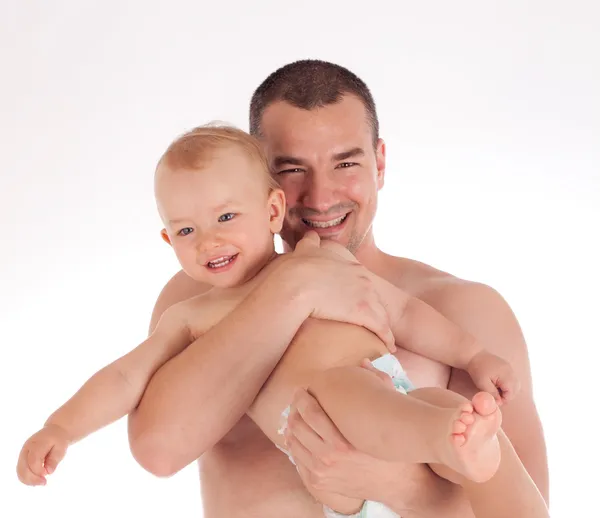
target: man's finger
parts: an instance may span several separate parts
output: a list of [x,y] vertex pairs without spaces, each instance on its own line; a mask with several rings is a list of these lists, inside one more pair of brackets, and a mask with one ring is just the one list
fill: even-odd
[[324,442],[322,437],[306,423],[300,414],[296,411],[291,411],[288,421],[288,430],[286,433],[286,440],[294,440],[301,444],[310,454],[319,457],[324,456],[331,447]]
[[389,321],[388,316],[380,302],[377,300],[363,310],[364,323],[362,325],[373,332],[379,337],[390,352],[394,353],[397,349],[394,336],[389,325]]
[[395,342],[395,338],[390,328],[386,326],[386,330],[384,330],[382,339],[386,347],[390,353],[393,353],[397,352],[397,347]]
[[313,249],[320,246],[320,238],[316,231],[308,231],[303,237],[297,244],[294,251],[301,251]]
[[311,452],[292,434],[288,433],[286,437],[286,448],[288,453],[298,467],[304,467],[305,469],[312,470],[318,462]]
[[305,423],[322,438],[324,442],[340,447],[348,447],[349,443],[343,436],[310,392],[310,387],[307,391],[301,390],[297,392],[294,401],[294,405]]
[[310,490],[317,490],[314,484],[314,477],[313,472],[306,468],[299,463],[296,468],[302,481],[306,487]]
[[325,241],[319,246],[323,249],[328,250],[334,253],[340,257],[347,260],[352,263],[360,264],[356,258],[347,248],[340,244],[334,241]]

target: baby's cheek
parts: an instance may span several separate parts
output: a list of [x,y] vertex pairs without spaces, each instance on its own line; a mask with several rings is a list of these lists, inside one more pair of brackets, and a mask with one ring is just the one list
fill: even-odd
[[196,263],[196,254],[191,250],[184,247],[175,247],[174,251],[178,260],[180,264],[184,269],[188,269],[189,267],[193,267]]

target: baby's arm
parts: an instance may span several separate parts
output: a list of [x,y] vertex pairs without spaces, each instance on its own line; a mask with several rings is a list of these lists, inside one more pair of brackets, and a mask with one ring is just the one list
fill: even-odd
[[397,344],[408,350],[453,367],[468,371],[478,389],[491,393],[501,403],[515,396],[519,388],[519,383],[510,364],[503,359],[487,351],[482,343],[423,301],[412,296],[383,279],[373,275],[372,279],[389,315],[391,328]]
[[[510,364],[498,356],[487,351],[482,343],[423,301],[407,293],[374,273],[365,270],[366,275],[370,278],[388,315],[390,327],[396,343],[406,349],[444,364],[467,371],[478,388],[493,395],[499,404],[514,397],[519,389],[519,382]],[[358,262],[348,250],[334,242],[326,242],[320,247],[328,249],[348,260]]]
[[19,479],[24,483],[30,485],[45,485],[45,475],[52,473],[66,452],[67,447],[95,431],[113,422],[134,410],[138,404],[151,377],[161,365],[180,352],[189,344],[191,340],[185,316],[185,302],[170,308],[164,314],[152,335],[132,351],[97,372],[84,384],[74,396],[50,416],[42,429],[27,440],[21,451],[17,468]]

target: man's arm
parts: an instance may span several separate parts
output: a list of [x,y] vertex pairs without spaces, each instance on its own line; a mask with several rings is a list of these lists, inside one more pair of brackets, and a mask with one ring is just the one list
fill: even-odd
[[349,322],[366,327],[389,341],[393,340],[387,324],[387,317],[370,282],[361,266],[319,251],[318,241],[309,236],[298,244],[296,251],[279,261],[261,284],[232,312],[160,369],[152,379],[137,410],[130,415],[129,427],[130,445],[134,456],[143,467],[160,476],[171,475],[196,459],[225,435],[247,410],[301,325],[308,316]]
[[304,299],[297,298],[297,290],[293,284],[284,283],[278,287],[272,282],[261,285],[253,292],[231,313],[188,346],[185,350],[162,367],[152,379],[136,411],[130,414],[129,428],[130,442],[133,455],[144,468],[158,476],[169,476],[183,468],[220,440],[245,412],[282,355],[297,330],[311,312]]
[[[515,316],[505,300],[494,290],[486,285],[471,283],[464,283],[447,289],[438,307],[441,312],[485,343],[489,351],[509,361],[521,383],[521,389],[515,398],[502,408],[503,420],[502,427],[521,461],[547,503],[549,499],[549,478],[545,443],[542,425],[534,402],[530,366],[527,348],[522,332]],[[477,391],[467,372],[453,369],[448,388],[469,398]]]

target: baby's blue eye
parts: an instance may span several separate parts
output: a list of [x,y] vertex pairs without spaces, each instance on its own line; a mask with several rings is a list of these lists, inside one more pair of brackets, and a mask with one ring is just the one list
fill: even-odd
[[229,221],[235,217],[235,214],[233,213],[224,213],[226,214],[222,214],[218,219],[219,222],[224,222]]
[[186,227],[182,229],[176,234],[182,236],[186,236],[192,233],[193,231],[194,230],[190,227]]

